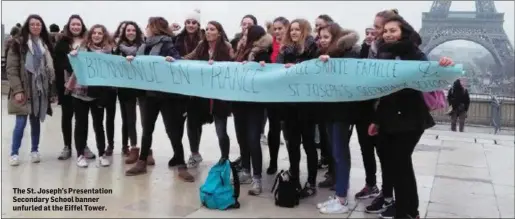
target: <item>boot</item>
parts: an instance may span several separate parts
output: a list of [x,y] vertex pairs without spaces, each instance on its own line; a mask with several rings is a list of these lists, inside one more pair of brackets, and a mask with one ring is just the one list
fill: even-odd
[[146,161],[138,160],[134,166],[128,170],[126,172],[126,176],[134,176],[144,174],[146,173]]
[[133,164],[137,162],[139,158],[140,149],[136,147],[132,147],[129,152],[129,156],[128,157],[125,161],[126,164]]
[[179,179],[180,177],[183,181],[188,182],[194,182],[195,179],[194,178],[187,170],[187,168],[186,166],[182,166],[178,168],[178,173]]
[[122,155],[126,157],[130,156],[129,155],[129,146],[124,146],[120,149],[122,150]]
[[146,160],[147,161],[147,165],[153,166],[154,164],[155,166],[155,161],[153,157],[153,153],[151,149],[150,150]]

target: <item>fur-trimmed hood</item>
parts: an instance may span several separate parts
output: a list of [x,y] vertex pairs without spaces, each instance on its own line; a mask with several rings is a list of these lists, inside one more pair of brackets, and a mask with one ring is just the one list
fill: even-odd
[[338,39],[337,43],[336,47],[337,45],[338,50],[342,51],[346,51],[356,46],[359,40],[359,36],[357,32],[353,30],[347,29],[343,29],[343,31],[344,35]]
[[254,41],[253,46],[249,54],[248,59],[250,61],[254,61],[255,57],[256,54],[263,51],[267,51],[271,49],[273,42],[273,37],[269,34],[265,34],[265,35],[255,42]]

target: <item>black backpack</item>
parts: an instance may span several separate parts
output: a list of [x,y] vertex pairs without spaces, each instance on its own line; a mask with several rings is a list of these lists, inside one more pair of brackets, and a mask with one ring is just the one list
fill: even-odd
[[277,175],[272,190],[273,194],[274,192],[275,205],[282,207],[293,208],[299,204],[300,196],[300,184],[294,180],[292,180],[291,174],[287,171],[281,170]]

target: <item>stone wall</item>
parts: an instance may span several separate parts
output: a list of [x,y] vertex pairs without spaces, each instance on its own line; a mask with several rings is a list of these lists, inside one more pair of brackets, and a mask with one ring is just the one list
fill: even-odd
[[[488,126],[491,125],[491,108],[489,99],[485,98],[475,98],[474,95],[471,95],[471,104],[469,108],[468,118],[467,119],[467,124],[486,125]],[[515,127],[515,102],[512,98],[507,100],[503,100],[501,105],[502,127]],[[444,123],[450,123],[450,117],[446,114],[449,109],[440,111],[436,111],[432,113],[434,118],[437,122]],[[2,81],[2,95],[6,95],[9,90],[8,81]]]

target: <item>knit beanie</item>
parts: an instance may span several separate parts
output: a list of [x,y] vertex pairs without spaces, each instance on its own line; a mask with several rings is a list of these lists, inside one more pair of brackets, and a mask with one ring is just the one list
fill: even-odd
[[186,20],[194,20],[198,22],[200,22],[200,10],[197,9],[191,12],[186,16]]

